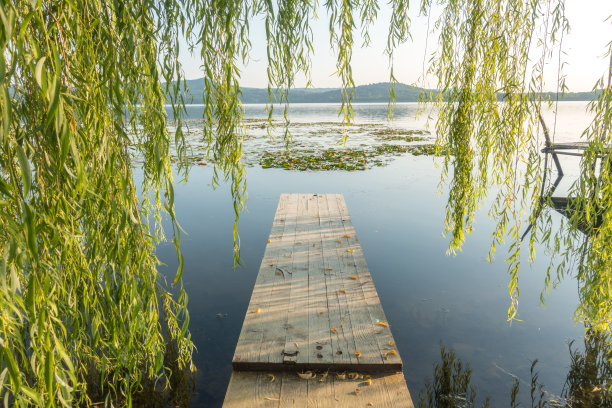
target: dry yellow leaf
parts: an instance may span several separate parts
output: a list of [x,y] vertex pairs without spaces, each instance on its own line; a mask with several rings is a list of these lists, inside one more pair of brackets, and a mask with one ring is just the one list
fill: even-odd
[[378,324],[385,327],[389,327],[389,324],[385,322],[379,321]]
[[389,341],[388,344],[389,346],[393,346],[394,345],[394,341]]
[[347,292],[343,289],[338,289],[338,292],[342,293],[346,293]]
[[385,359],[388,359],[389,357],[389,355],[395,355],[397,354],[396,350],[391,350],[387,352],[384,355]]
[[329,267],[324,269],[328,271],[330,271],[334,269],[330,267]]
[[314,379],[316,376],[316,374],[311,371],[308,371],[300,373],[298,371],[297,375],[302,379],[306,379],[306,380],[310,379]]
[[266,241],[269,243],[272,241],[269,239]]
[[361,358],[361,352],[357,350],[356,352],[355,350],[355,355],[358,359]]
[[364,382],[369,386],[373,385],[372,384],[372,380],[373,379],[369,378]]
[[349,249],[348,248],[347,252],[353,253],[354,251],[355,250]]
[[335,241],[338,243],[342,243],[342,241],[340,240]]
[[347,234],[343,236],[345,237],[343,238],[350,238],[351,236]]
[[259,313],[261,310],[262,309],[258,307],[257,309],[251,311],[251,313]]
[[357,276],[353,275],[349,277],[350,279],[357,280],[358,279]]
[[337,327],[335,327],[331,329],[332,334],[333,333],[337,333],[337,329],[338,331]]

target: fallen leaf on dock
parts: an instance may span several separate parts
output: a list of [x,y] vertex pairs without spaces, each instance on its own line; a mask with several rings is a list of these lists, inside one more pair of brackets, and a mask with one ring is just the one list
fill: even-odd
[[338,243],[342,243],[342,241],[340,240],[335,241]]
[[346,373],[342,372],[344,373],[336,373],[336,375],[337,379],[341,380],[345,380],[346,378]]
[[325,382],[326,378],[328,374],[327,370],[326,372],[324,372],[319,380],[320,383]]
[[371,378],[367,378],[365,382],[367,386],[371,386],[372,384],[372,380]]
[[388,344],[389,346],[393,346],[394,345],[394,341],[389,341]]
[[347,292],[343,289],[338,289],[338,292],[342,293],[346,293]]
[[332,334],[333,333],[337,333],[337,328],[335,327],[331,329]]
[[358,359],[361,358],[361,352],[357,350],[356,352],[355,350],[355,355]]
[[269,239],[266,241],[269,243],[272,241]]
[[314,379],[316,376],[316,374],[314,372],[310,371],[300,373],[299,371],[297,374],[301,379],[306,379],[306,380],[310,379]]
[[267,374],[267,376],[269,380],[269,382],[274,382],[275,378],[276,377],[272,374]]
[[347,252],[352,253],[355,251],[351,249],[348,249]]
[[353,275],[349,277],[350,279],[357,280],[358,279],[357,276]]
[[258,307],[257,309],[251,311],[251,313],[259,313],[261,310],[262,309]]
[[325,268],[326,271],[330,271],[334,269],[330,267],[327,268]]
[[351,236],[352,235],[347,235],[349,234],[342,236],[345,238],[350,238]]
[[389,324],[385,322],[379,321],[378,324],[385,327],[389,327]]
[[387,360],[389,357],[389,355],[395,355],[397,354],[396,350],[391,350],[387,352],[384,355],[385,359]]
[[276,273],[276,275],[282,275],[282,271],[281,270],[277,270]]
[[351,372],[347,375],[349,379],[353,380],[362,378],[362,375],[356,372]]
[[374,406],[374,405],[372,402],[368,402],[368,405],[366,406]]
[[357,387],[354,392],[356,396],[357,395],[358,395],[360,391]]

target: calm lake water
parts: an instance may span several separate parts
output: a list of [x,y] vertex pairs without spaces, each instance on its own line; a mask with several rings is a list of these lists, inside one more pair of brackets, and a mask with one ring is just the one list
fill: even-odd
[[[473,368],[472,378],[480,396],[492,396],[492,406],[508,406],[513,375],[522,380],[520,400],[528,406],[531,361],[538,359],[540,378],[547,391],[559,395],[569,368],[568,342],[575,338],[578,348],[582,343],[583,327],[574,325],[573,314],[578,302],[576,281],[566,280],[546,296],[546,306],[541,306],[539,298],[549,260],[543,248],[538,248],[536,263],[529,265],[525,260],[520,272],[519,321],[507,323],[508,279],[503,248],[498,249],[498,260],[491,265],[486,258],[494,225],[483,210],[477,218],[474,233],[469,237],[461,253],[454,257],[446,256],[447,240],[442,235],[445,196],[437,194],[440,172],[431,157],[407,155],[394,158],[387,166],[361,171],[290,171],[279,169],[263,169],[256,164],[248,168],[248,209],[240,216],[239,227],[241,242],[242,267],[232,268],[232,229],[234,218],[229,190],[226,185],[211,189],[212,165],[192,167],[188,181],[175,187],[177,216],[184,230],[182,251],[185,257],[184,285],[189,295],[190,327],[195,346],[196,390],[191,406],[220,407],[222,403],[231,372],[231,360],[270,230],[280,193],[343,193],[360,242],[403,361],[406,380],[415,403],[426,380],[432,377],[432,363],[440,361],[440,344],[455,350],[457,356]],[[560,103],[555,140],[577,140],[589,120],[584,103]],[[291,122],[338,122],[338,104],[294,104],[290,113]],[[392,128],[425,129],[426,117],[415,118],[416,104],[397,104]],[[385,123],[387,104],[355,105],[356,123]],[[171,242],[158,247],[159,258],[168,265],[162,270],[172,274],[176,267],[176,256]],[[247,105],[245,118],[265,118],[264,105]],[[566,180],[577,173],[576,162],[567,161]],[[191,106],[188,113],[195,118],[201,115],[202,106]],[[547,112],[545,116],[552,127],[553,113]],[[330,136],[330,146],[337,141]]]

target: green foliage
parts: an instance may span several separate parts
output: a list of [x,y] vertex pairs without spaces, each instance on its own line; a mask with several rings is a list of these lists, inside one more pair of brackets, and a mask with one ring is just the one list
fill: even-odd
[[[0,132],[0,343],[0,398],[10,406],[70,406],[100,401],[89,401],[88,387],[99,387],[109,402],[130,406],[132,397],[146,379],[164,386],[170,373],[166,368],[190,369],[193,346],[188,332],[187,295],[181,286],[182,261],[175,277],[176,292],[171,292],[157,271],[156,242],[162,238],[161,213],[164,208],[173,222],[173,181],[168,154],[170,140],[166,128],[164,82],[173,78],[178,67],[172,34],[178,29],[178,4],[108,2],[103,0],[54,2],[4,1],[0,2],[0,109],[3,117]],[[128,147],[137,143],[143,159],[143,200],[138,199]],[[168,345],[176,349],[174,361],[166,359]],[[180,238],[177,228],[174,239],[178,249]]]
[[[460,359],[456,358],[454,351],[452,350],[447,351],[443,345],[440,345],[441,357],[441,364],[434,363],[433,383],[427,382],[425,388],[419,393],[419,408],[454,408],[458,407],[467,408],[475,406],[475,400],[477,395],[475,386],[471,384],[471,377],[472,371],[469,365],[465,366]],[[489,397],[482,406],[489,407]]]
[[[499,243],[509,240],[509,290],[512,302],[508,314],[510,320],[516,316],[519,292],[518,277],[522,248],[528,244],[529,260],[535,256],[534,244],[539,241],[547,245],[552,254],[550,267],[545,278],[545,288],[567,275],[575,275],[579,282],[581,303],[577,311],[577,318],[589,322],[596,331],[609,331],[612,320],[612,272],[611,232],[610,157],[604,150],[611,143],[612,95],[609,77],[607,85],[601,80],[593,89],[596,98],[590,105],[595,118],[583,136],[590,145],[582,161],[580,176],[569,195],[575,204],[570,222],[560,229],[553,227],[550,215],[538,217],[543,180],[539,119],[542,107],[544,67],[556,48],[561,62],[563,36],[569,29],[562,0],[532,1],[473,0],[442,1],[444,7],[436,24],[440,44],[430,70],[438,79],[438,86],[445,99],[438,99],[440,114],[436,126],[439,148],[448,147],[443,169],[443,181],[449,181],[450,187],[444,230],[451,235],[449,252],[454,253],[461,248],[467,234],[471,232],[475,213],[491,190],[497,191],[488,215],[497,222],[489,255],[491,260]],[[524,215],[530,213],[529,222],[538,226],[532,229],[527,244],[522,237]],[[564,78],[559,70],[558,91],[565,92]],[[427,10],[431,2],[425,0],[422,7]],[[503,97],[501,103],[496,100],[500,93]],[[582,234],[586,222],[587,237]],[[556,277],[550,274],[556,267]]]
[[[590,144],[582,159],[580,166],[580,177],[571,188],[570,197],[574,200],[572,216],[556,238],[558,242],[562,242],[565,248],[561,254],[562,262],[557,271],[557,278],[561,277],[567,272],[563,268],[579,255],[577,278],[580,284],[579,289],[581,304],[577,312],[578,319],[587,321],[595,332],[611,331],[612,324],[612,240],[612,157],[609,150],[612,145],[612,71],[612,42],[609,42],[607,54],[610,59],[610,67],[606,85],[599,97],[590,103],[589,108],[594,115],[593,121],[583,135]],[[603,78],[595,87],[603,86]],[[586,232],[584,237],[577,232],[581,230]],[[558,243],[555,249],[560,248]]]
[[[443,169],[443,180],[450,180],[450,189],[444,230],[451,235],[449,252],[454,253],[461,248],[467,234],[471,232],[475,213],[493,186],[497,187],[497,193],[489,213],[497,222],[489,255],[493,257],[497,245],[506,239],[510,240],[509,268],[510,276],[509,290],[512,300],[508,318],[515,317],[519,293],[518,272],[520,262],[522,217],[537,201],[542,178],[538,148],[538,116],[541,106],[542,77],[545,57],[550,51],[550,43],[559,32],[563,33],[568,27],[562,13],[563,1],[523,1],[483,0],[467,1],[460,0],[446,2],[437,23],[440,44],[430,71],[436,75],[440,91],[445,95],[444,101],[439,100],[440,114],[436,126],[438,137],[437,145],[443,148],[448,147]],[[529,54],[540,51],[542,57],[529,73]],[[496,96],[500,93],[505,96],[500,104]],[[532,245],[536,238],[532,235]]]
[[[533,361],[530,368],[530,381],[525,381],[511,373],[505,372],[512,377],[512,382],[508,407],[518,407],[522,406],[518,399],[521,383],[529,385],[530,408],[570,408],[609,407],[612,396],[612,358],[609,339],[605,334],[593,332],[591,328],[586,327],[583,352],[575,349],[572,341],[569,346],[570,367],[560,396],[547,391],[539,379],[539,373],[536,369],[538,360]],[[471,383],[472,369],[454,354],[453,350],[448,351],[441,345],[441,362],[434,362],[433,382],[427,382],[419,395],[419,408],[471,408],[476,406],[477,392],[476,386]],[[491,397],[486,397],[483,407],[489,407]],[[502,396],[495,396],[499,405],[504,403]]]

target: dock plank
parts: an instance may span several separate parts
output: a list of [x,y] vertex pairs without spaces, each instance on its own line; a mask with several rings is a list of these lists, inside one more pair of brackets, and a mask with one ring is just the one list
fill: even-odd
[[253,372],[234,372],[230,380],[223,407],[227,408],[262,407],[314,407],[323,408],[328,407],[349,408],[370,406],[380,408],[414,408],[410,394],[406,385],[403,373],[373,373],[369,375],[371,379],[371,385],[367,385],[365,378],[355,379],[338,379],[334,373],[330,373],[323,382],[320,375],[311,380],[300,379],[295,373],[288,372],[274,373],[274,381],[270,381],[268,374]]
[[232,365],[235,370],[277,371],[316,370],[360,370],[394,372],[402,370],[401,359],[395,350],[393,337],[381,305],[342,195],[334,194],[283,194],[280,198],[270,237],[238,342]]
[[350,258],[354,273],[360,279],[359,288],[362,292],[367,306],[367,309],[374,334],[371,338],[376,342],[383,357],[383,364],[396,365],[397,362],[401,362],[401,358],[396,348],[395,342],[391,333],[390,325],[386,317],[372,279],[359,243],[344,200],[342,195],[335,195],[335,198],[339,213],[343,214],[343,224],[346,238],[349,242],[349,247],[354,251],[347,254]]
[[263,337],[268,325],[260,316],[265,315],[270,305],[271,293],[275,279],[277,269],[277,265],[283,254],[282,236],[291,236],[290,230],[285,235],[286,218],[292,208],[290,207],[291,201],[290,197],[282,197],[279,201],[271,231],[269,240],[254,287],[249,306],[245,314],[244,321],[233,359],[235,363],[260,361],[261,346],[263,342]]

